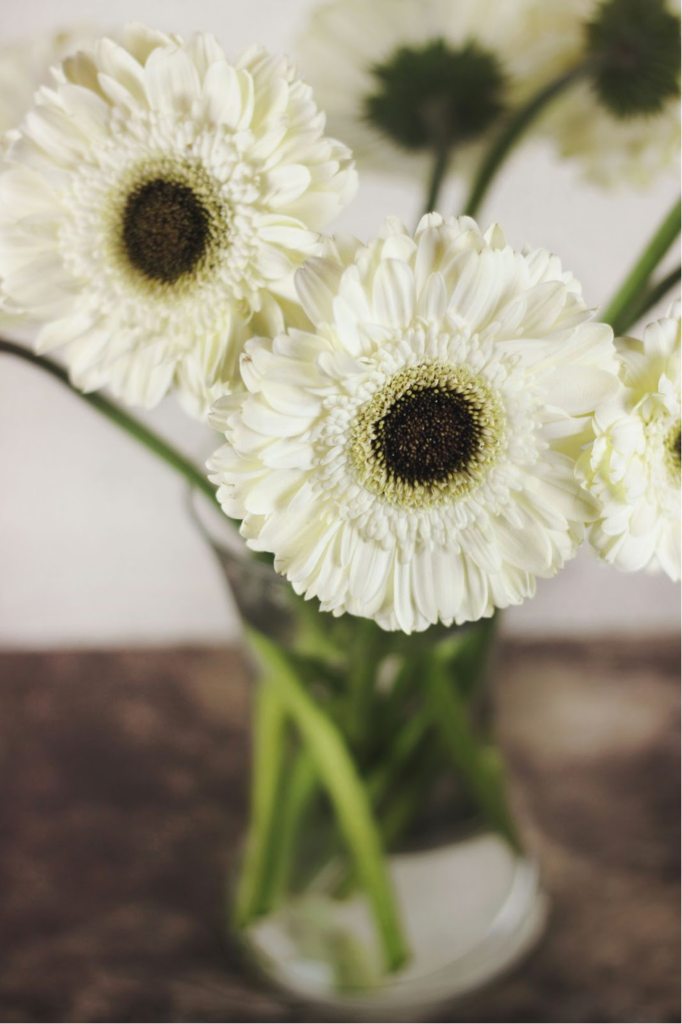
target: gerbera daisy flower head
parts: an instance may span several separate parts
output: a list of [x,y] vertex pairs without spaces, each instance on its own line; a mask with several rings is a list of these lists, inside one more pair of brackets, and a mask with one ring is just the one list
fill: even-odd
[[468,175],[476,166],[485,145],[506,113],[524,103],[540,86],[559,73],[563,46],[548,8],[557,6],[536,0],[372,0],[333,0],[316,8],[298,46],[302,66],[327,114],[332,130],[351,145],[360,164],[384,172],[426,177],[432,167],[434,150],[452,151],[451,170]]
[[121,44],[106,38],[63,63],[53,88],[43,88],[9,150],[10,165],[0,179],[0,270],[9,300],[43,322],[37,343],[41,350],[63,345],[74,382],[87,391],[108,385],[129,404],[152,406],[173,386],[192,411],[201,415],[210,400],[230,387],[244,340],[253,333],[271,334],[298,317],[292,271],[319,247],[317,230],[333,219],[356,189],[356,177],[347,147],[324,135],[324,118],[294,66],[286,59],[253,47],[231,64],[212,35],[199,34],[186,42],[135,24],[125,29]]
[[678,162],[680,145],[680,0],[572,0],[562,5],[562,64],[589,60],[589,73],[554,104],[543,121],[544,130],[555,139],[562,156],[579,160],[586,178],[604,186],[626,183],[646,187],[656,176]]
[[536,576],[551,577],[574,553],[597,506],[575,479],[575,459],[590,429],[592,411],[618,387],[611,328],[593,322],[575,278],[547,251],[514,252],[496,225],[483,233],[470,217],[445,221],[436,213],[423,219],[414,238],[393,219],[367,247],[347,237],[330,243],[327,257],[312,259],[295,275],[298,295],[314,329],[292,329],[271,340],[250,340],[241,361],[245,391],[217,401],[212,414],[213,425],[225,431],[227,442],[208,465],[225,512],[240,519],[249,547],[274,553],[276,566],[300,594],[320,599],[322,610],[372,617],[386,629],[421,630],[438,621],[459,623],[491,615],[494,608],[517,604],[533,593]]
[[590,532],[590,543],[602,559],[625,571],[662,569],[674,580],[680,580],[680,433],[681,429],[680,380],[680,304],[678,300],[670,308],[665,317],[651,323],[644,330],[642,340],[623,338],[617,340],[622,385],[615,397],[598,409],[594,421],[595,441],[578,462],[578,476],[600,504],[600,515]]

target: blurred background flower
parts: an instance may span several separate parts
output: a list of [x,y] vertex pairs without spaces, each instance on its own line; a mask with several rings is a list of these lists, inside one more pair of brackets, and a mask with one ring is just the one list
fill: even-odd
[[564,0],[557,7],[563,63],[578,62],[585,53],[594,64],[591,74],[560,97],[544,121],[544,129],[555,140],[561,155],[578,161],[586,178],[605,186],[627,184],[644,187],[663,172],[679,164],[680,140],[680,0]]
[[470,176],[490,139],[509,115],[572,60],[562,41],[564,17],[560,5],[524,0],[512,3],[495,0],[389,0],[333,0],[314,9],[308,25],[297,40],[301,65],[327,114],[330,130],[348,141],[361,167],[425,180],[432,171],[434,152],[447,152],[450,171]]

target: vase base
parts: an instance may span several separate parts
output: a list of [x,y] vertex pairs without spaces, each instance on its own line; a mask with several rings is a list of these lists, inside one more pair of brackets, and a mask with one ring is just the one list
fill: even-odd
[[267,976],[291,994],[328,1011],[344,1010],[344,1019],[409,1020],[419,1011],[461,998],[482,987],[518,963],[533,948],[545,926],[549,902],[541,887],[537,865],[516,855],[501,838],[487,832],[437,849],[397,855],[390,858],[390,868],[412,957],[406,967],[389,975],[383,970],[372,922],[365,901],[359,895],[342,900],[331,898],[322,888],[291,901],[286,906],[250,927],[244,937],[250,952]]

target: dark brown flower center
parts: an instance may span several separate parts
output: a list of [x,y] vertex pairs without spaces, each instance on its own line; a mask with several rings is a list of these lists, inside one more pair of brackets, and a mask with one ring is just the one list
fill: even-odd
[[195,269],[206,252],[210,237],[210,222],[207,210],[192,188],[180,182],[157,178],[136,187],[127,198],[123,216],[122,236],[124,249],[130,263],[147,278],[156,282],[171,284]]
[[376,456],[382,460],[389,474],[410,485],[424,485],[446,480],[454,473],[465,471],[475,458],[481,444],[480,423],[463,394],[436,387],[428,387],[421,390],[409,391],[400,397],[376,426],[372,446]]
[[404,368],[385,381],[372,397],[359,408],[354,423],[350,453],[361,485],[379,495],[389,504],[407,509],[426,509],[457,501],[476,487],[496,461],[504,436],[504,412],[495,393],[485,380],[474,374],[465,366],[426,361],[421,364]]

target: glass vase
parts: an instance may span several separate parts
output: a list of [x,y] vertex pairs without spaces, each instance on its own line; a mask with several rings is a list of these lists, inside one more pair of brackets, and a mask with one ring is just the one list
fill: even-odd
[[290,584],[275,573],[270,561],[247,550],[234,525],[200,497],[192,507],[227,579],[254,656],[253,743],[250,821],[238,867],[231,878],[230,922],[253,966],[289,993],[343,1019],[421,1019],[429,1010],[471,994],[515,965],[533,948],[544,928],[548,906],[536,864],[524,847],[508,804],[502,761],[492,739],[493,697],[490,682],[496,621],[487,620],[461,628],[435,627],[414,636],[384,632],[371,621],[345,616],[335,618],[296,596]]

